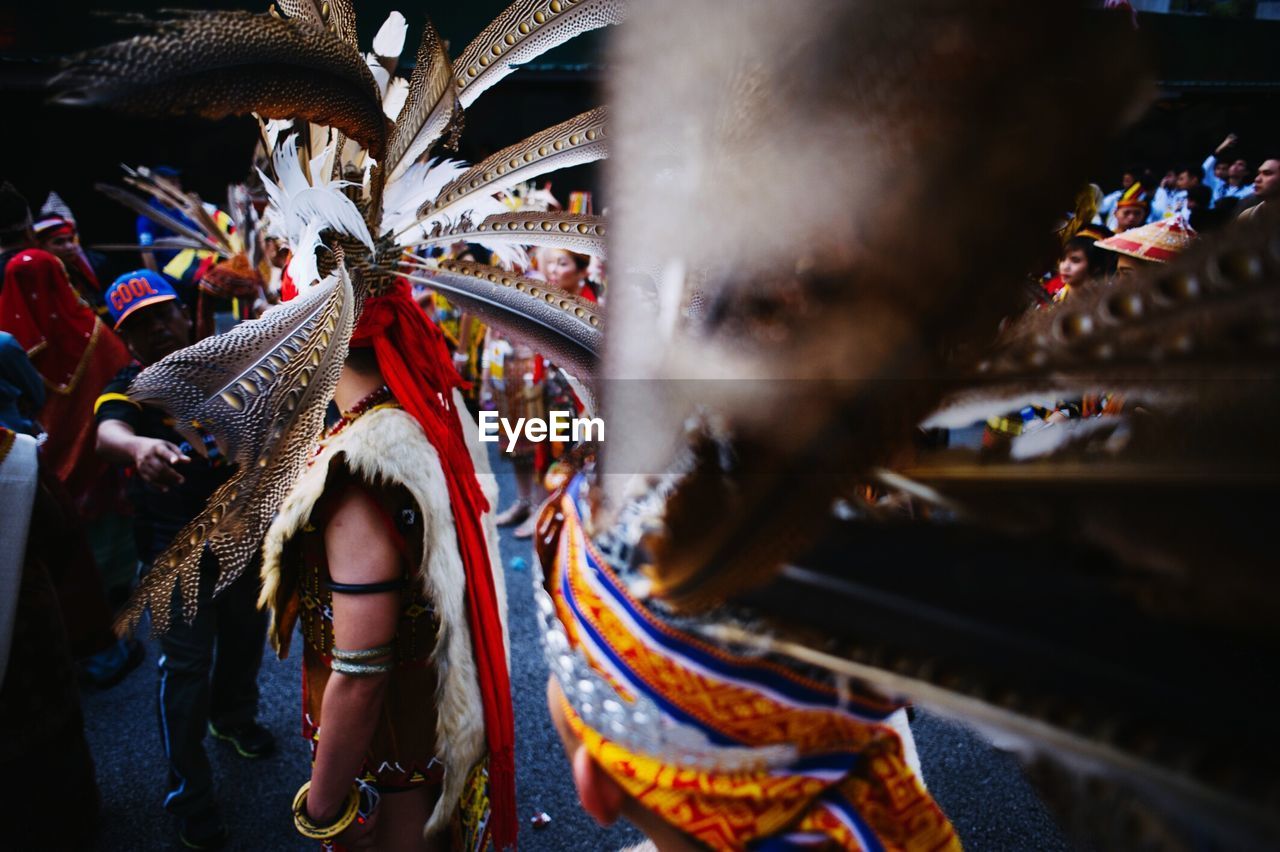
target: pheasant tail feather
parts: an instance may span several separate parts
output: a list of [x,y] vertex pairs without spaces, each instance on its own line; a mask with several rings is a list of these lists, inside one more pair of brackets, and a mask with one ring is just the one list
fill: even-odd
[[213,432],[229,459],[237,463],[236,473],[211,496],[204,510],[181,530],[136,591],[117,623],[121,630],[132,630],[149,606],[157,634],[169,627],[174,585],[180,589],[182,615],[188,622],[196,615],[201,558],[207,543],[219,562],[215,594],[239,577],[255,556],[275,506],[279,505],[305,464],[341,370],[354,321],[355,301],[350,278],[345,273],[260,319],[180,351],[141,372],[129,390],[133,399],[165,407],[196,447],[203,445],[194,424]]

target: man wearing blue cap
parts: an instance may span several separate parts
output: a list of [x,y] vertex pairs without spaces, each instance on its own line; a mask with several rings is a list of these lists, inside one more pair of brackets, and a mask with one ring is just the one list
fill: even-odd
[[[257,610],[257,570],[248,571],[211,602],[216,559],[206,550],[202,567],[202,602],[196,619],[189,626],[180,620],[161,638],[159,705],[162,738],[169,763],[169,784],[164,806],[179,819],[179,837],[188,848],[215,849],[226,841],[226,830],[216,809],[211,769],[202,742],[206,732],[231,743],[240,755],[250,758],[264,757],[274,749],[274,736],[256,722],[258,696],[257,675],[262,656],[266,625],[265,615]],[[233,470],[210,435],[205,437],[203,453],[197,452],[172,428],[172,422],[162,410],[135,402],[128,395],[128,386],[141,369],[190,344],[193,323],[165,277],[146,269],[120,275],[106,292],[106,304],[115,327],[137,360],[117,375],[96,402],[97,452],[111,461],[133,469],[130,492],[135,504],[139,553],[145,562],[154,559],[189,520],[199,513],[214,490],[229,478]]]

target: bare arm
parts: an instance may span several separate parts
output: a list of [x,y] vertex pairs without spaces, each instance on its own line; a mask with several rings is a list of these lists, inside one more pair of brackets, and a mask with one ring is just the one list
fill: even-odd
[[118,464],[135,466],[143,480],[162,489],[183,483],[184,479],[177,469],[177,465],[188,463],[190,459],[178,447],[167,441],[138,436],[132,426],[120,420],[104,420],[97,426],[96,450],[101,457]]
[[[349,794],[377,724],[387,682],[387,675],[354,676],[334,671],[324,691],[321,710],[321,730],[306,809],[313,820],[324,823],[333,819]],[[401,576],[400,556],[387,537],[380,515],[381,509],[367,493],[351,488],[338,505],[325,530],[324,538],[331,579],[337,583],[366,584],[393,580]],[[334,647],[345,650],[364,650],[389,644],[394,639],[399,613],[399,596],[395,591],[372,594],[334,594],[332,603]]]

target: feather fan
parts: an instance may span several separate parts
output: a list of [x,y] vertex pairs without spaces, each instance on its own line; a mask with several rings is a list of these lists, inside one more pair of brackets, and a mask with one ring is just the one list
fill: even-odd
[[550,359],[580,377],[594,375],[603,341],[603,321],[597,304],[549,289],[545,282],[524,278],[487,265],[462,261],[440,260],[435,268],[404,276],[410,280],[425,283],[445,294],[451,302],[481,318],[485,322],[502,328],[504,333],[534,345]]
[[416,242],[417,246],[445,246],[461,241],[479,244],[496,253],[503,254],[507,248],[528,245],[562,249],[583,254],[602,257],[606,256],[606,226],[602,217],[551,212],[533,211],[497,214],[487,217],[478,225],[463,225],[446,229]]
[[221,452],[237,466],[234,475],[210,497],[205,509],[184,527],[155,563],[117,622],[123,630],[133,630],[149,605],[157,634],[168,629],[174,588],[180,589],[183,617],[189,622],[196,612],[201,560],[207,543],[219,566],[215,594],[235,580],[255,556],[271,516],[253,507],[279,505],[300,472],[323,424],[324,404],[331,397],[347,351],[355,307],[351,282],[344,271],[321,286],[255,320],[167,356],[138,375],[128,391],[132,399],[161,406],[174,417],[176,427],[197,449],[205,446],[195,424],[217,436]]
[[299,118],[340,129],[379,158],[385,149],[387,128],[376,83],[359,52],[324,29],[264,15],[236,11],[214,12],[170,11],[170,17],[149,23],[151,32],[73,57],[51,84],[56,89],[55,102],[71,105],[107,105],[146,115],[197,115],[212,119],[254,113],[266,118]]
[[164,212],[125,190],[107,184],[97,183],[95,189],[138,214],[149,219],[157,224],[199,244],[203,249],[227,256],[231,254],[226,247],[200,230]]
[[397,117],[391,136],[383,169],[389,185],[399,177],[423,154],[427,152],[455,118],[456,106],[456,95],[452,87],[451,67],[442,41],[429,19],[425,24],[416,58],[416,64],[409,82],[404,104]]
[[[413,226],[422,237],[431,236],[433,225],[450,226],[460,223],[465,216],[474,221],[483,219],[492,214],[507,212],[501,202],[493,198],[495,194],[523,182],[556,170],[599,160],[608,156],[606,138],[606,109],[599,107],[540,132],[487,158],[464,173],[442,189],[438,198],[422,206],[417,212],[419,221]],[[413,233],[409,227],[400,233]]]
[[228,237],[216,223],[200,198],[195,193],[185,193],[156,176],[145,165],[135,168],[120,164],[126,175],[124,179],[127,184],[148,194],[158,202],[181,212],[189,222],[199,228],[206,238],[219,245],[223,254],[233,254],[237,250]]
[[[612,191],[625,200],[611,257],[619,269],[685,268],[670,304],[687,305],[697,289],[707,308],[657,342],[644,293],[623,275],[613,283],[607,378],[656,379],[614,383],[608,412],[615,423],[605,470],[661,472],[678,457],[687,420],[709,409],[735,436],[723,455],[712,453],[667,504],[666,529],[652,540],[655,587],[675,607],[713,607],[727,592],[767,578],[821,522],[833,496],[857,471],[888,462],[909,443],[913,428],[942,392],[940,355],[951,341],[981,339],[1005,312],[1037,238],[1048,231],[1091,164],[1079,155],[1136,112],[1149,92],[1138,51],[1116,47],[1128,34],[1089,31],[1069,3],[851,4],[812,0],[782,6],[763,0],[686,3],[655,0],[620,30],[613,103],[618,145]],[[1096,59],[1121,56],[1134,67],[1068,123],[1052,105],[1080,82],[1043,54],[1042,45],[1077,36]],[[971,199],[1017,173],[1017,190],[998,209],[974,218]],[[928,209],[928,228],[922,231],[919,211]],[[736,448],[734,464],[716,468]]]
[[621,22],[625,16],[626,4],[623,0],[518,0],[505,10],[472,41],[454,63],[457,96],[462,107],[469,107],[487,90],[512,72],[518,65],[529,62],[546,52],[585,32]]
[[273,0],[270,9],[275,16],[328,30],[349,46],[355,47],[357,42],[356,17],[354,7],[351,0]]

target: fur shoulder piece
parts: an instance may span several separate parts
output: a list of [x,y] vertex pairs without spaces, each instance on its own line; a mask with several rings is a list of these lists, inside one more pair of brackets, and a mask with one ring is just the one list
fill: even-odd
[[[441,674],[436,699],[438,756],[445,766],[442,795],[427,825],[428,834],[447,826],[456,809],[470,768],[484,755],[485,739],[481,701],[465,604],[465,575],[458,547],[446,482],[437,454],[412,416],[397,407],[367,412],[331,439],[296,483],[273,522],[264,541],[260,606],[268,606],[277,596],[282,575],[281,557],[286,543],[305,526],[324,491],[332,462],[340,457],[350,472],[371,483],[396,483],[404,486],[416,500],[423,516],[423,559],[420,574],[425,592],[441,616],[435,656]],[[505,589],[490,512],[485,524],[491,570],[497,587],[505,640]],[[487,461],[477,458],[477,474],[487,497],[493,485]],[[272,638],[283,657],[288,645],[278,639],[273,611]]]

